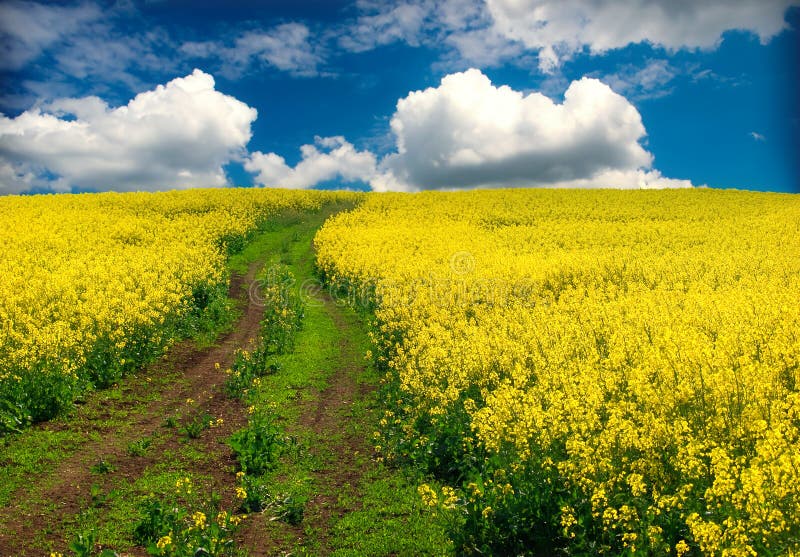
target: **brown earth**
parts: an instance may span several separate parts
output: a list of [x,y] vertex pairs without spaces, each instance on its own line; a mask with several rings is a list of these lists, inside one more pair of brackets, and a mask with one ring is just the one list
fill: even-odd
[[[104,494],[122,484],[132,484],[152,466],[171,466],[165,455],[178,454],[187,442],[208,457],[191,463],[192,475],[210,478],[203,490],[221,494],[223,508],[234,509],[233,491],[237,461],[224,440],[247,423],[247,413],[241,402],[224,396],[224,370],[232,365],[237,348],[246,347],[258,334],[263,307],[249,294],[260,262],[255,262],[245,276],[233,275],[228,295],[238,301],[243,313],[229,332],[212,347],[201,349],[189,340],[173,346],[164,357],[119,384],[123,401],[97,393],[76,409],[71,418],[34,426],[46,430],[69,430],[80,433],[82,444],[72,455],[13,494],[10,505],[0,509],[0,557],[42,555],[47,547],[67,554],[68,531],[74,531],[82,511],[93,504],[92,492]],[[279,524],[280,536],[265,523],[275,521],[268,512],[253,514],[244,521],[236,536],[237,545],[253,556],[287,555],[311,541],[315,554],[328,555],[332,522],[354,509],[364,456],[373,451],[364,436],[349,428],[351,406],[373,387],[357,381],[364,369],[362,356],[348,335],[354,326],[326,292],[313,293],[339,330],[339,357],[326,377],[327,387],[298,403],[301,407],[299,423],[286,425],[290,433],[304,431],[314,440],[308,451],[319,457],[320,467],[313,472],[314,495],[308,500],[301,525]],[[223,422],[190,441],[176,431],[165,429],[165,418],[203,413]],[[129,448],[132,442],[151,437],[154,444],[140,456],[131,456]],[[107,462],[114,468],[106,474],[92,473],[92,467],[100,462]],[[104,423],[104,419],[127,414],[128,425]],[[146,555],[144,548],[135,548],[125,555]]]
[[311,540],[315,556],[330,554],[329,539],[332,524],[335,520],[356,509],[350,504],[342,504],[341,501],[358,501],[358,485],[363,473],[357,455],[370,455],[373,450],[364,436],[349,428],[351,405],[375,387],[357,380],[364,372],[363,357],[347,334],[353,329],[329,293],[322,291],[315,296],[324,306],[339,332],[339,362],[326,378],[327,387],[302,404],[299,423],[289,427],[289,432],[304,430],[310,431],[317,443],[308,449],[314,455],[320,457],[321,467],[313,471],[314,496],[306,502],[302,524],[295,526],[282,524],[282,542],[271,538],[264,522],[273,520],[268,513],[249,517],[237,536],[237,546],[246,547],[250,556],[257,557],[288,556],[294,554],[293,549],[304,546]]
[[[98,484],[103,492],[120,479],[135,480],[151,465],[162,461],[164,452],[178,449],[184,441],[176,435],[167,436],[164,442],[142,456],[129,456],[127,448],[131,442],[156,434],[162,429],[165,417],[186,412],[189,406],[196,413],[206,412],[214,418],[222,418],[223,423],[195,440],[210,457],[196,472],[212,477],[212,487],[223,496],[223,505],[230,502],[230,490],[235,481],[235,461],[229,448],[221,441],[246,423],[246,416],[239,401],[227,398],[222,391],[225,375],[221,372],[233,363],[236,349],[247,345],[258,333],[263,308],[247,296],[258,266],[258,262],[251,265],[246,276],[233,275],[229,295],[240,302],[243,312],[233,329],[216,345],[200,351],[192,341],[182,342],[171,348],[166,356],[145,369],[141,375],[144,380],[129,382],[128,398],[145,399],[151,394],[148,379],[167,372],[176,376],[177,380],[169,382],[156,401],[131,416],[130,426],[122,432],[85,423],[82,425],[99,436],[99,440],[85,443],[79,450],[44,477],[37,477],[36,482],[14,494],[11,501],[39,501],[23,513],[13,504],[0,510],[0,521],[5,527],[0,534],[0,556],[41,555],[42,536],[55,547],[64,547],[63,519],[77,516],[90,498],[90,486]],[[108,462],[113,466],[113,471],[100,477],[91,473],[91,465],[101,461]],[[111,415],[129,402],[105,401],[98,403]],[[54,422],[35,426],[45,429],[64,429],[63,423]],[[195,402],[187,405],[188,398]]]
[[[359,466],[357,455],[371,454],[372,448],[363,437],[347,427],[349,407],[359,398],[363,398],[371,387],[365,383],[358,383],[357,378],[364,373],[363,357],[346,334],[342,334],[339,341],[342,366],[336,369],[329,379],[329,385],[311,405],[305,409],[300,421],[301,425],[314,431],[323,439],[331,439],[341,435],[341,441],[326,448],[333,449],[333,457],[326,462],[327,466],[317,472],[320,489],[316,497],[310,500],[306,508],[307,520],[316,527],[323,550],[327,549],[328,537],[332,520],[356,509],[338,504],[339,498],[332,495],[355,491],[363,472]],[[342,314],[326,291],[321,297],[338,330],[343,333],[349,329]]]

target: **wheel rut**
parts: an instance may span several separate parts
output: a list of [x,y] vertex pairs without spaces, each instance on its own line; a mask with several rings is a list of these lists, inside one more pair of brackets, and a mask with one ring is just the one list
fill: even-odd
[[[163,455],[176,450],[186,441],[176,434],[165,436],[155,449],[140,456],[129,455],[130,442],[162,434],[165,417],[188,412],[205,413],[221,421],[220,425],[195,440],[199,449],[217,457],[215,463],[204,466],[198,472],[210,475],[218,492],[223,485],[233,485],[233,461],[229,448],[220,441],[247,422],[239,402],[225,397],[223,391],[225,375],[221,372],[233,363],[237,348],[246,346],[258,335],[262,307],[248,295],[261,262],[253,262],[245,275],[232,275],[228,294],[241,306],[242,314],[233,327],[216,345],[198,351],[193,341],[182,341],[171,348],[166,355],[141,371],[133,381],[122,380],[128,399],[146,399],[152,395],[150,378],[167,372],[176,379],[159,393],[158,399],[131,413],[126,426],[120,429],[98,426],[78,421],[43,423],[36,428],[62,430],[76,424],[89,428],[85,433],[96,439],[85,443],[72,455],[42,477],[33,478],[12,497],[12,503],[0,510],[0,555],[42,555],[42,546],[59,547],[66,545],[63,530],[92,499],[92,486],[102,491],[122,482],[133,482],[150,466],[163,462]],[[103,414],[112,415],[131,403],[108,400],[96,402]],[[92,466],[100,462],[108,463],[113,470],[101,476],[92,473]],[[18,501],[26,501],[24,508],[17,505]],[[78,408],[78,416],[85,409]]]

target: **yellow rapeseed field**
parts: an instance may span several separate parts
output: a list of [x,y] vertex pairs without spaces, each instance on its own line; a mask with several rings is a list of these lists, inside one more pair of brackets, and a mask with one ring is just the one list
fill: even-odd
[[375,361],[387,370],[386,398],[389,406],[375,441],[387,457],[422,464],[436,479],[419,487],[424,501],[452,520],[454,534],[463,551],[508,554],[565,549],[570,554],[728,555],[787,555],[800,550],[800,196],[706,190],[657,192],[518,190],[456,193],[371,194],[361,207],[330,219],[317,234],[318,263],[329,283],[358,302],[375,305]]
[[223,300],[226,290],[225,264],[228,252],[241,248],[247,236],[271,216],[284,209],[311,210],[341,194],[241,189],[121,194],[114,193],[0,198],[0,433],[21,428],[28,422],[50,418],[88,387],[114,382],[123,372],[142,364],[187,332],[192,317],[199,318]]

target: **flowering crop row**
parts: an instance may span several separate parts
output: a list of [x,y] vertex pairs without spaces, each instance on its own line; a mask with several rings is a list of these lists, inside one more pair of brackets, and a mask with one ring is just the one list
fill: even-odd
[[366,298],[376,314],[376,361],[387,370],[387,411],[377,441],[391,458],[412,460],[435,474],[440,487],[420,486],[427,503],[453,516],[453,534],[463,551],[510,554],[565,549],[569,554],[782,555],[800,553],[800,200],[797,196],[702,190],[653,192],[515,191],[370,195],[361,207],[330,219],[316,235],[319,267],[333,288]]
[[328,201],[347,194],[238,189],[234,190],[198,190],[166,193],[98,194],[16,197],[0,198],[0,433],[17,430],[29,422],[52,418],[86,388],[114,382],[125,372],[152,358],[191,328],[191,320],[207,312],[226,297],[226,255],[242,248],[249,235],[271,216],[286,209],[315,210]]

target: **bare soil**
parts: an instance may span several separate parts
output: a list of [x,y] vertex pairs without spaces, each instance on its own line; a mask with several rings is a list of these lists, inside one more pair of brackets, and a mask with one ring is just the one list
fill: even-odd
[[[234,275],[231,280],[229,295],[240,303],[243,312],[233,329],[214,346],[199,351],[192,341],[185,341],[173,346],[165,356],[141,372],[144,381],[131,382],[126,398],[130,400],[146,399],[150,393],[147,379],[166,372],[175,374],[178,380],[169,383],[157,400],[131,416],[130,426],[122,432],[94,426],[90,423],[82,425],[99,435],[99,440],[87,442],[72,456],[61,463],[45,477],[31,478],[30,484],[13,495],[12,501],[27,501],[26,511],[22,513],[16,504],[0,509],[0,524],[7,525],[0,534],[0,556],[41,554],[41,549],[29,546],[35,541],[39,547],[43,537],[57,547],[66,545],[62,527],[65,519],[76,516],[90,499],[90,487],[94,484],[104,488],[122,478],[133,480],[141,476],[145,469],[162,460],[165,452],[178,449],[185,440],[176,435],[167,436],[162,444],[140,456],[130,456],[126,448],[133,441],[156,434],[162,429],[165,417],[187,412],[189,406],[196,413],[206,412],[214,418],[222,418],[222,424],[207,431],[195,440],[210,457],[198,472],[209,476],[216,491],[223,494],[234,484],[234,460],[230,449],[222,441],[246,423],[246,416],[239,402],[225,397],[222,389],[225,377],[222,371],[233,364],[236,349],[247,345],[258,333],[263,308],[250,299],[248,292],[258,267],[256,261],[245,276]],[[91,466],[101,460],[113,465],[113,472],[100,476],[92,473]],[[102,401],[108,416],[131,402],[112,401]],[[63,423],[53,422],[35,426],[44,429],[64,429]]]
[[[327,553],[330,528],[333,519],[341,517],[355,509],[339,503],[341,494],[352,495],[356,490],[363,471],[360,467],[358,456],[371,453],[372,449],[365,438],[348,427],[350,408],[355,401],[365,395],[370,387],[366,384],[358,382],[357,378],[364,373],[363,357],[356,349],[347,334],[349,326],[333,299],[325,292],[320,296],[340,333],[339,347],[341,351],[340,365],[329,378],[329,386],[321,392],[318,398],[305,408],[300,420],[301,425],[312,430],[322,439],[336,439],[335,443],[327,443],[325,449],[328,453],[325,467],[317,472],[320,489],[315,497],[309,501],[306,510],[307,520],[319,534],[319,540],[323,553]],[[359,500],[353,496],[342,498],[346,501]]]
[[373,450],[366,439],[350,427],[352,405],[372,389],[371,385],[357,381],[364,371],[363,357],[349,337],[353,325],[348,323],[341,309],[326,291],[316,294],[338,330],[340,356],[327,378],[327,387],[301,404],[299,423],[289,426],[290,431],[310,431],[315,442],[309,449],[323,465],[312,472],[315,492],[306,504],[302,523],[295,526],[281,524],[283,535],[278,539],[271,539],[264,522],[271,520],[268,514],[251,516],[237,535],[237,545],[247,548],[249,555],[256,557],[289,556],[296,547],[312,547],[314,555],[328,555],[331,551],[330,544],[331,528],[335,521],[355,509],[353,501],[358,501],[358,486],[363,473],[360,463],[365,455],[371,455]]
[[[246,410],[240,401],[224,396],[225,369],[232,365],[237,348],[248,346],[258,335],[263,309],[249,294],[261,262],[254,262],[245,276],[233,275],[228,295],[239,302],[242,314],[230,332],[209,348],[199,350],[195,343],[187,340],[172,347],[164,357],[120,383],[121,399],[93,395],[75,411],[72,418],[34,426],[46,430],[69,430],[79,432],[85,440],[79,449],[48,472],[37,476],[13,495],[11,505],[0,509],[0,557],[47,554],[42,550],[51,547],[67,554],[68,532],[74,529],[82,511],[92,504],[92,486],[105,494],[121,483],[137,481],[152,466],[182,465],[165,461],[165,455],[178,454],[187,442],[207,457],[192,463],[192,474],[211,478],[203,489],[221,494],[223,508],[236,508],[232,499],[236,468],[235,458],[225,440],[248,422]],[[314,494],[307,502],[302,523],[296,526],[281,523],[279,536],[265,524],[273,519],[266,513],[258,513],[246,518],[236,536],[237,545],[253,556],[284,556],[308,542],[316,555],[330,554],[330,531],[333,523],[360,503],[357,491],[365,455],[372,454],[368,441],[350,427],[352,405],[372,387],[357,380],[364,370],[362,356],[350,338],[354,325],[326,292],[318,292],[316,295],[337,327],[340,356],[326,375],[327,387],[302,399],[299,423],[287,424],[290,433],[303,430],[315,440],[308,450],[319,458],[320,466],[313,473]],[[164,425],[166,417],[205,413],[223,422],[191,440]],[[131,442],[152,437],[154,445],[140,456],[130,455]],[[127,413],[128,423],[121,428],[103,420],[120,414]],[[98,462],[108,462],[114,469],[102,475],[91,470]],[[125,555],[146,555],[144,548],[135,548]],[[152,397],[155,384],[163,386],[157,397]]]

